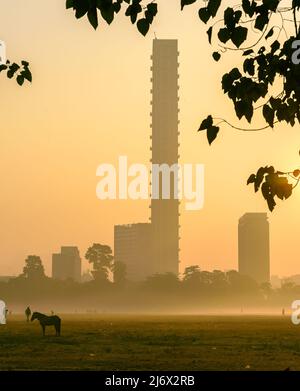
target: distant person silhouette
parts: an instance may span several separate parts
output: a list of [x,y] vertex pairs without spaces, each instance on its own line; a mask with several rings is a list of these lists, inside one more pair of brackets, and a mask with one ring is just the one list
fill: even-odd
[[28,306],[25,311],[25,315],[26,315],[27,322],[29,322],[31,314],[31,310],[29,306]]
[[6,318],[7,312],[6,305],[4,301],[0,300],[0,325],[5,325],[6,323]]
[[285,316],[285,308],[282,308],[282,315]]

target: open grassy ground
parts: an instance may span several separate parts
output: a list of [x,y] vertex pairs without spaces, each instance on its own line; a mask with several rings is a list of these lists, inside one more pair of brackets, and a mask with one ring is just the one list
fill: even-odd
[[11,316],[6,326],[0,326],[0,370],[282,370],[289,367],[293,370],[300,370],[300,326],[294,326],[289,317],[244,316],[167,316],[62,315],[62,337],[55,337],[53,328],[47,328],[48,335],[43,339],[38,321],[26,324],[21,316]]

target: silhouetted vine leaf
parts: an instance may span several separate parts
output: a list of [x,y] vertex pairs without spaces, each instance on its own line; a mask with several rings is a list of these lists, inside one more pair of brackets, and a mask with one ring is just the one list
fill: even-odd
[[219,61],[221,57],[220,53],[216,52],[214,52],[213,55],[214,60],[218,62]]
[[88,19],[90,23],[94,28],[95,29],[97,29],[98,25],[98,21],[97,8],[93,8],[89,10],[87,16],[88,14]]
[[213,29],[211,26],[207,31],[208,38],[210,45],[211,43],[212,37],[212,33]]
[[210,115],[205,119],[203,120],[199,128],[199,131],[204,130],[206,130],[213,125],[213,120],[211,115]]
[[210,18],[211,15],[210,14],[207,7],[202,7],[204,8],[200,8],[198,12],[199,18],[205,23],[207,23]]
[[221,4],[221,0],[209,0],[208,3],[207,7],[209,12],[212,17],[215,17],[218,11]]
[[267,34],[265,38],[267,39],[273,36],[274,32],[274,28],[272,27]]
[[190,5],[196,2],[198,0],[181,0],[181,11],[186,5]]
[[140,19],[137,23],[137,27],[141,34],[145,36],[149,30],[150,25],[148,21],[144,18],[142,19]]
[[240,27],[235,28],[233,32],[232,31],[231,39],[235,46],[239,48],[244,41],[246,40],[248,32],[247,28],[239,26]]
[[210,145],[212,144],[212,143],[216,138],[218,134],[220,128],[216,126],[212,126],[207,129],[207,138]]

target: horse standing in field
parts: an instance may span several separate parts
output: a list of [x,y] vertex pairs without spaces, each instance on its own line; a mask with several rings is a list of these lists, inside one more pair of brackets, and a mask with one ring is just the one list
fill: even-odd
[[38,312],[35,312],[32,314],[31,321],[34,321],[36,318],[39,321],[42,328],[43,336],[45,336],[45,330],[46,326],[51,326],[52,324],[55,328],[56,332],[56,336],[60,336],[61,324],[61,319],[57,316],[49,316],[42,314]]

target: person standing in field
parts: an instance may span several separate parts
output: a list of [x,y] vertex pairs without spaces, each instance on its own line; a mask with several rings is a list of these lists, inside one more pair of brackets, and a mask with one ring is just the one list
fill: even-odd
[[7,312],[5,311],[7,311],[5,302],[2,300],[0,300],[0,325],[5,325],[6,323],[6,316]]
[[28,323],[31,315],[31,310],[29,306],[28,306],[25,311],[25,314],[26,316],[27,321]]

